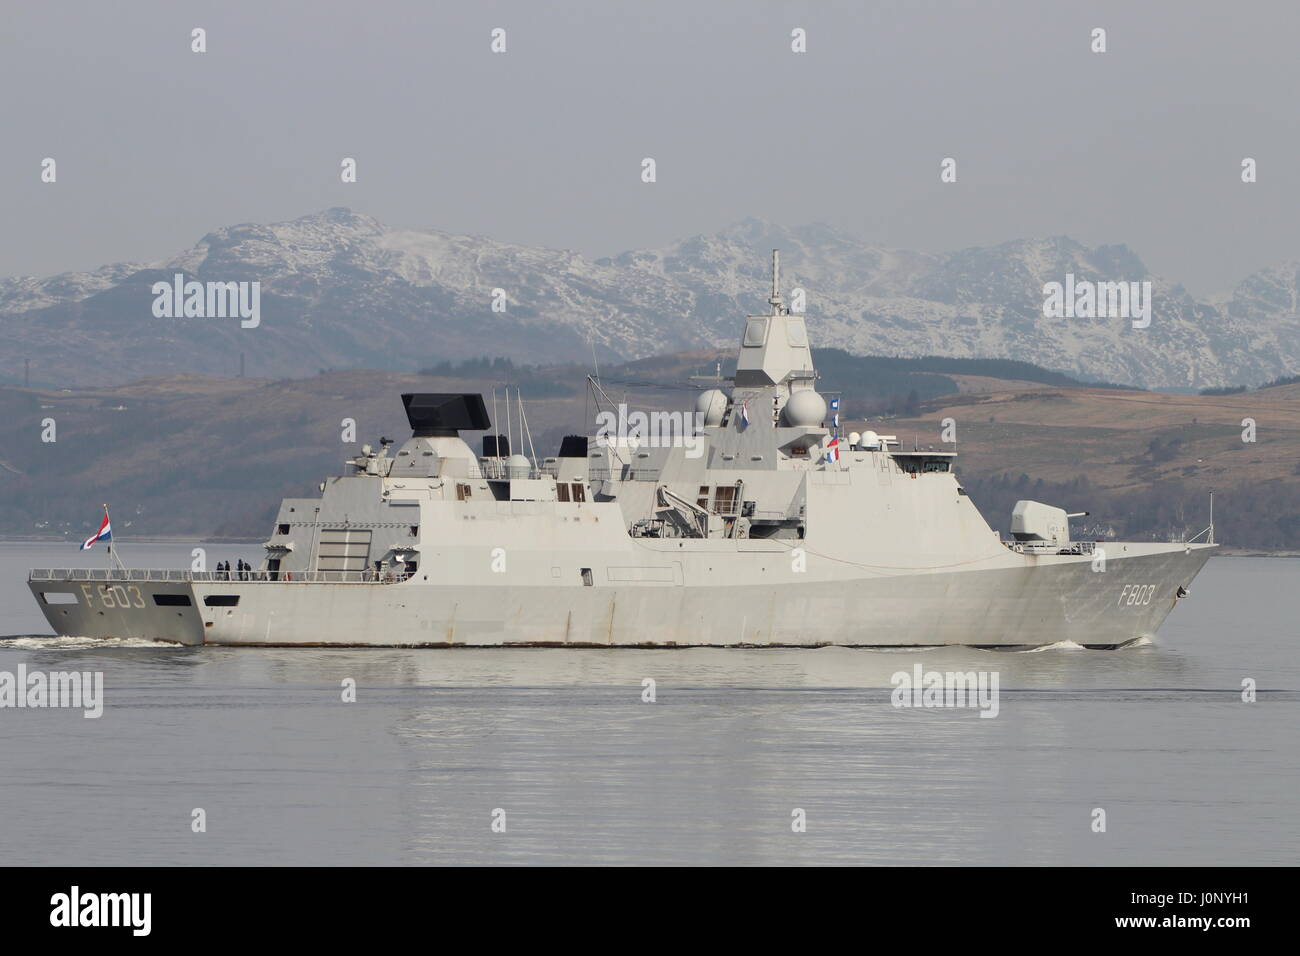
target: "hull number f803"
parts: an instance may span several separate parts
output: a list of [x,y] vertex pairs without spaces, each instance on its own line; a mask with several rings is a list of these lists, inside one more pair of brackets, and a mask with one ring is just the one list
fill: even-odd
[[1156,591],[1156,586],[1152,584],[1143,584],[1139,585],[1125,584],[1116,605],[1135,606],[1149,605]]

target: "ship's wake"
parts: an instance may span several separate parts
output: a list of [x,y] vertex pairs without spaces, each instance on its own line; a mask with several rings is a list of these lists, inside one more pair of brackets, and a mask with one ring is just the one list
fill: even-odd
[[1064,640],[1028,648],[1015,652],[1022,653],[1036,653],[1048,651],[1085,651],[1089,649],[1081,644],[1071,640]]
[[1086,645],[1070,640],[1065,640],[1024,649],[1018,652],[1025,653],[1036,653],[1046,651],[1052,651],[1125,650],[1153,644],[1152,640],[1146,636],[1141,636],[1116,645]]
[[175,642],[130,638],[60,636],[17,636],[0,639],[0,649],[44,650],[70,650],[132,648],[180,648],[184,646]]
[[957,648],[983,651],[1000,654],[1022,654],[1061,651],[1124,650],[1149,645],[1153,643],[1149,637],[1142,636],[1116,645],[1087,645],[1071,640],[1063,640],[1041,645],[960,645],[956,644],[938,645],[917,645],[895,646],[871,645],[843,645],[851,649],[870,651],[874,653],[897,653],[904,654],[925,653],[950,650]]

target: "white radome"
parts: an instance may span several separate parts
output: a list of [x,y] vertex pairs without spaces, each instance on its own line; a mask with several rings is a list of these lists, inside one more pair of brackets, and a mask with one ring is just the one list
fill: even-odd
[[703,424],[707,427],[716,427],[721,424],[728,402],[728,395],[720,389],[711,389],[702,393],[696,400],[695,409],[697,413],[703,416]]
[[826,400],[813,389],[803,389],[792,393],[784,408],[783,414],[787,425],[797,427],[820,425],[825,419],[827,408]]
[[529,476],[531,469],[531,465],[529,459],[521,453],[513,453],[507,460],[507,473],[510,478],[525,478]]

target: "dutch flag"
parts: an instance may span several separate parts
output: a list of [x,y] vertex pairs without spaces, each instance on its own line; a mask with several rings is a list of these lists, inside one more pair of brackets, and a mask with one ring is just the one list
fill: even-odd
[[839,448],[840,440],[837,436],[825,445],[825,461],[828,463],[837,462],[840,457],[840,450]]
[[748,414],[747,402],[742,402],[741,415],[742,422],[746,426],[750,425],[749,412]]
[[112,535],[109,516],[106,511],[102,522],[97,532],[82,544],[80,550],[89,550],[98,540],[111,540]]

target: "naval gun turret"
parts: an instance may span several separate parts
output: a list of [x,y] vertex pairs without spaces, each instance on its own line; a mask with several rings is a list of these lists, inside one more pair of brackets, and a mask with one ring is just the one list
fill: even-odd
[[1054,551],[1071,549],[1071,542],[1069,528],[1069,518],[1086,516],[1089,512],[1068,513],[1060,508],[1029,500],[1020,500],[1014,505],[1011,522],[1011,534],[1020,545],[1031,550],[1050,550]]

